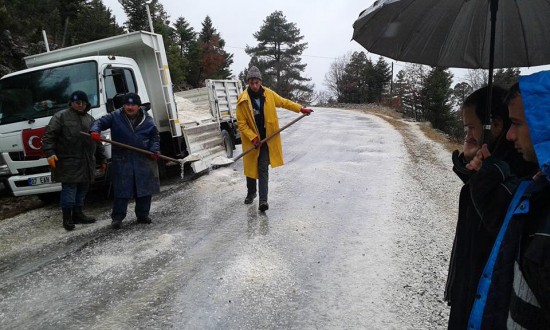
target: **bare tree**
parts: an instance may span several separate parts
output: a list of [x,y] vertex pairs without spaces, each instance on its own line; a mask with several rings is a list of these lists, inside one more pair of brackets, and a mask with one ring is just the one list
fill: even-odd
[[314,103],[318,105],[325,105],[335,101],[331,96],[331,95],[328,91],[324,90],[316,93],[315,92],[315,96],[313,102]]
[[470,69],[468,70],[467,71],[467,80],[469,84],[472,88],[474,90],[476,90],[487,85],[488,77],[488,71],[484,69]]
[[423,83],[429,69],[429,67],[423,65],[411,63],[407,63],[404,69],[399,72],[397,76],[396,89],[396,94],[400,96],[401,100],[401,107],[405,116],[413,118],[416,120],[424,120],[423,115],[421,94]]
[[342,83],[345,72],[346,65],[350,62],[351,52],[348,53],[338,58],[333,62],[331,63],[329,71],[325,75],[325,79],[324,84],[328,89],[330,94],[336,99],[341,98],[342,89]]

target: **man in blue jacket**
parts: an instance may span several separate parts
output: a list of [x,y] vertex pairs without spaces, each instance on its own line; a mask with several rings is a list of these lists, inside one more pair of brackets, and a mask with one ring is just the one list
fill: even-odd
[[112,176],[114,191],[114,201],[112,213],[112,228],[117,229],[121,228],[122,221],[126,216],[128,203],[130,198],[135,198],[135,212],[138,223],[151,223],[152,221],[149,215],[152,195],[159,192],[158,170],[156,161],[160,154],[160,140],[158,131],[151,116],[141,107],[141,100],[138,94],[128,92],[124,97],[124,103],[123,107],[102,117],[94,122],[90,130],[93,141],[100,141],[100,132],[110,128],[112,140],[154,153],[150,156],[112,145]]

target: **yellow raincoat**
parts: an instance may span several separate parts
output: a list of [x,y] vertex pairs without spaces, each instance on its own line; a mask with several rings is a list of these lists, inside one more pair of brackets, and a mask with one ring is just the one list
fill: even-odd
[[[242,146],[243,151],[247,150],[253,146],[252,141],[255,137],[259,137],[259,132],[256,126],[251,100],[246,90],[239,95],[236,111],[238,126],[241,134]],[[296,112],[300,112],[302,106],[299,104],[284,98],[268,88],[262,86],[264,90],[265,101],[264,106],[264,116],[265,120],[266,136],[270,136],[273,133],[279,130],[279,126],[276,108],[284,108]],[[284,164],[280,134],[277,134],[267,142],[269,150],[270,164],[273,168]],[[251,178],[258,179],[258,165],[259,149],[255,149],[243,157],[244,175]]]

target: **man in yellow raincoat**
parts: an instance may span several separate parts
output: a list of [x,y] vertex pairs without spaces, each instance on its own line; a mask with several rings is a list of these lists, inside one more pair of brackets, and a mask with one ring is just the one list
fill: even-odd
[[268,200],[268,166],[277,167],[284,164],[280,134],[264,143],[260,142],[278,130],[279,126],[276,107],[283,108],[308,115],[313,111],[282,97],[268,88],[262,86],[262,80],[261,73],[257,67],[251,66],[246,76],[248,88],[239,95],[236,112],[238,125],[241,134],[242,148],[246,150],[254,146],[255,150],[247,154],[243,158],[244,173],[247,181],[247,194],[244,203],[251,204],[257,195],[256,181],[258,180],[259,196],[259,211],[264,212],[269,209]]

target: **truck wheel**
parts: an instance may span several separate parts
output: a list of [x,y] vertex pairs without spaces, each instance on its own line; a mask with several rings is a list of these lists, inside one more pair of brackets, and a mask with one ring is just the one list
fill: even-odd
[[37,195],[40,200],[46,204],[51,204],[58,203],[60,200],[60,194],[59,192],[56,192],[52,193],[46,193]]
[[222,130],[222,136],[225,149],[226,153],[226,155],[228,158],[232,158],[233,157],[233,153],[234,147],[233,142],[229,133],[227,130]]

